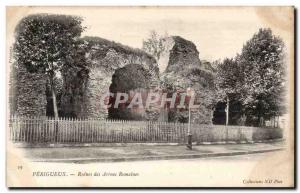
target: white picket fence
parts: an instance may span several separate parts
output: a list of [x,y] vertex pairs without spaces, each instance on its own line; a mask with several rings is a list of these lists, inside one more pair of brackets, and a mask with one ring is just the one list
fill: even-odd
[[[26,117],[12,116],[9,121],[10,133],[10,137],[11,141],[16,142],[41,143],[182,143],[186,143],[187,137],[187,132],[188,124],[184,123],[179,123],[140,121],[110,120],[83,119],[65,118],[60,118],[56,119],[47,117]],[[282,138],[281,129],[269,128],[262,128],[238,126],[197,125],[192,123],[191,127],[194,142],[217,142],[240,141],[252,141],[269,139]]]

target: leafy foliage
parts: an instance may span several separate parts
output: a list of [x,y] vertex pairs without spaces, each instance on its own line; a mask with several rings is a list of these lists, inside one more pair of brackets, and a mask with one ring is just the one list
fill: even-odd
[[225,58],[223,62],[219,63],[217,66],[217,73],[215,77],[215,83],[218,93],[218,97],[220,101],[225,101],[226,97],[228,97],[231,99],[235,97],[243,92],[242,88],[243,76],[242,70],[237,60],[233,59]]
[[54,113],[57,118],[58,115],[57,110],[55,84],[55,78],[65,65],[71,67],[75,64],[76,56],[76,51],[82,44],[78,39],[84,29],[81,25],[82,20],[78,17],[61,15],[37,14],[35,15],[31,15],[26,17],[21,20],[16,28],[15,33],[14,55],[18,66],[25,67],[29,73],[40,73],[46,75],[42,78],[49,80],[53,101]]
[[246,91],[246,95],[243,95],[243,101],[248,114],[258,117],[257,119],[280,115],[284,110],[284,87],[285,83],[284,57],[284,43],[280,38],[273,35],[271,29],[260,29],[258,33],[253,36],[243,47],[239,60],[240,65],[244,73],[243,86],[244,91]]
[[147,40],[143,40],[143,45],[142,49],[148,53],[149,54],[155,57],[156,60],[159,60],[161,54],[165,49],[164,43],[163,43],[165,38],[169,35],[166,34],[165,36],[159,36],[157,32],[156,31],[152,31],[150,32],[150,36]]
[[72,58],[71,55],[72,50],[76,47],[77,42],[76,40],[84,29],[81,25],[81,19],[77,17],[62,15],[58,15],[39,14],[35,15],[31,15],[22,19],[16,28],[16,42],[14,46],[15,56],[19,65],[25,65],[28,71],[32,72],[41,71],[47,73],[53,73],[58,70],[64,65]]
[[247,116],[248,124],[255,125],[259,125],[263,123],[262,119],[267,119],[273,116],[277,116],[283,113],[284,109],[284,97],[285,73],[283,64],[284,54],[284,46],[283,42],[280,38],[273,35],[271,29],[260,29],[243,47],[241,54],[236,56],[234,59],[226,59],[221,63],[219,63],[217,70],[216,85],[219,95],[223,100],[225,96],[230,97],[230,100],[236,100],[242,102],[244,112]]

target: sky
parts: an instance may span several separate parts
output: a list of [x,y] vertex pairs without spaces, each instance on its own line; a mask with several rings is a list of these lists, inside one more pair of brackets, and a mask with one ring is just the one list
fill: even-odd
[[232,57],[241,52],[242,47],[259,29],[268,27],[272,29],[275,35],[279,35],[286,41],[290,41],[291,36],[290,32],[292,17],[290,13],[292,9],[275,7],[267,8],[261,8],[221,7],[217,8],[211,7],[187,7],[183,8],[177,7],[84,7],[36,7],[11,9],[7,14],[12,31],[15,23],[26,14],[39,13],[46,13],[67,14],[81,16],[83,19],[83,25],[87,27],[86,31],[81,36],[96,36],[117,42],[136,48],[141,48],[143,39],[148,37],[151,30],[155,30],[160,34],[178,35],[193,42],[197,47],[200,59],[203,60],[213,61],[227,57]]

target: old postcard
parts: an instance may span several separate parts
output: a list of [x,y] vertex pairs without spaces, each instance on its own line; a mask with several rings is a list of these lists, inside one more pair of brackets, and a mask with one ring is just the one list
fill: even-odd
[[26,7],[11,6],[6,8],[7,29],[6,34],[7,78],[6,177],[7,187],[220,187],[294,187],[294,35],[294,7],[149,7],[145,6],[127,7],[61,7],[57,6],[45,7],[32,6]]

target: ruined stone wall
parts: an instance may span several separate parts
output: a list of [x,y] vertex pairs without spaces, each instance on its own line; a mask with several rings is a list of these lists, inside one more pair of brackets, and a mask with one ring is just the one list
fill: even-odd
[[165,49],[162,53],[158,62],[161,70],[162,66],[166,69],[162,72],[164,72],[180,71],[186,69],[187,67],[191,68],[192,67],[200,67],[201,63],[199,57],[199,53],[194,43],[183,38],[179,36],[172,36],[165,39],[164,44]]
[[[200,105],[200,109],[192,112],[192,122],[197,123],[212,124],[212,108],[214,93],[213,74],[203,68],[199,57],[199,53],[195,45],[191,42],[177,36],[168,38],[165,42],[167,48],[158,62],[161,70],[160,75],[158,65],[155,59],[151,56],[140,50],[132,48],[100,38],[90,37],[82,38],[88,44],[85,59],[87,70],[81,76],[82,71],[71,70],[65,74],[65,85],[69,85],[65,90],[65,94],[62,98],[62,102],[67,108],[61,107],[68,111],[68,108],[70,117],[103,119],[108,118],[108,109],[100,105],[104,102],[102,96],[109,92],[112,81],[112,76],[119,70],[131,64],[139,65],[152,75],[149,79],[150,90],[160,92],[167,90],[169,92],[174,92],[177,90],[185,91],[187,87],[191,87],[197,92],[196,103]],[[160,119],[161,115],[165,110],[158,106],[154,106],[144,111],[142,117],[146,120],[155,120],[184,121],[188,119],[186,111],[178,111],[169,113],[169,118]],[[169,83],[173,86],[171,90],[164,86]]]
[[101,106],[102,100],[102,96],[109,92],[109,88],[112,82],[112,77],[116,70],[124,67],[129,64],[136,64],[140,65],[151,74],[151,78],[149,80],[151,87],[159,86],[158,67],[155,59],[151,56],[140,50],[131,48],[129,47],[100,38],[92,37],[85,37],[84,40],[88,45],[86,56],[86,64],[88,68],[88,75],[80,86],[82,97],[76,97],[72,102],[66,101],[65,105],[72,105],[76,117],[89,118],[94,118],[103,119],[108,117],[108,109]]
[[[196,93],[196,103],[201,105],[198,110],[192,111],[191,119],[193,123],[212,124],[212,116],[213,112],[212,107],[214,95],[214,78],[212,73],[204,69],[199,58],[199,53],[194,43],[183,38],[178,36],[174,36],[166,38],[165,45],[165,50],[162,54],[159,61],[159,66],[163,66],[164,71],[161,72],[161,79],[164,85],[165,89],[170,92],[174,92],[178,90],[185,92],[188,87],[191,87]],[[188,119],[188,111],[170,111],[169,114],[169,121],[173,121],[186,122]]]

